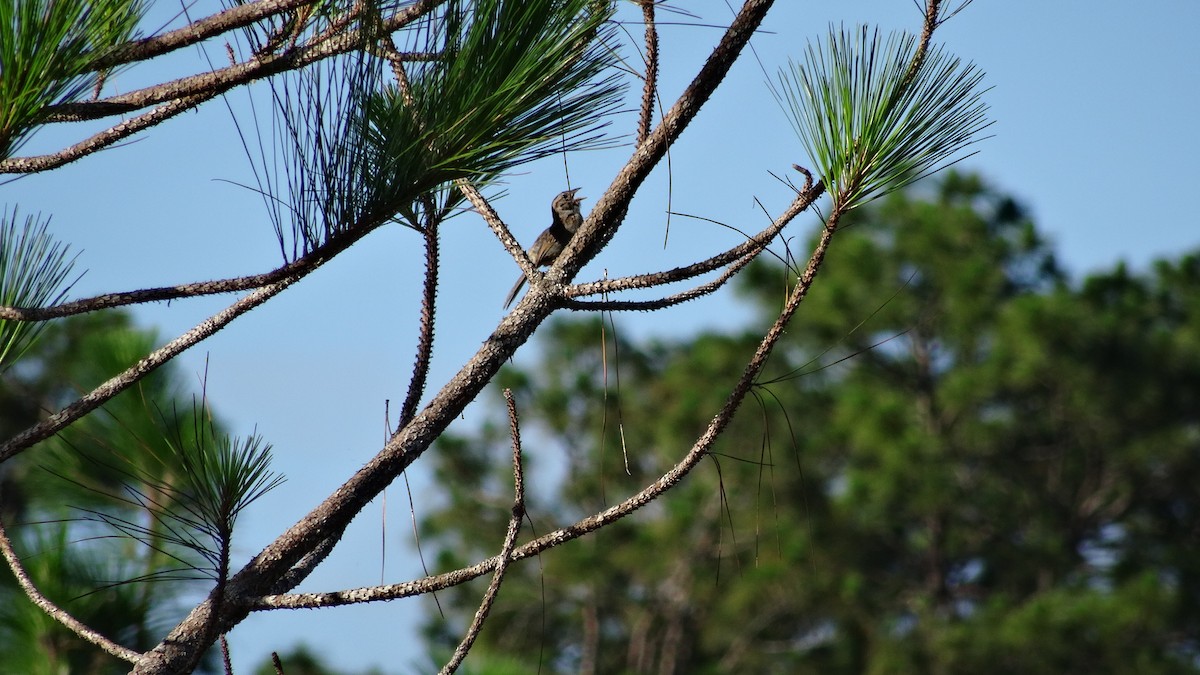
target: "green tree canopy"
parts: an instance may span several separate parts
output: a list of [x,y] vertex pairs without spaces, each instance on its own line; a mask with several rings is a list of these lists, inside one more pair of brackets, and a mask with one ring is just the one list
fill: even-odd
[[[22,455],[0,467],[0,513],[32,579],[47,597],[88,625],[128,646],[145,649],[153,645],[157,634],[183,611],[176,602],[182,587],[161,581],[203,577],[204,562],[192,551],[173,543],[161,517],[179,497],[161,487],[183,485],[177,449],[186,446],[210,448],[219,426],[187,392],[176,370],[166,367],[114,399],[99,413],[44,442],[37,454]],[[50,324],[22,360],[0,378],[0,433],[11,435],[126,367],[155,345],[155,333],[134,327],[129,314],[119,311],[71,318]],[[0,671],[27,673],[124,673],[128,665],[96,649],[33,606],[10,573],[0,578]],[[142,528],[136,530],[113,528],[114,522]]]
[[[1137,275],[1122,266],[1071,284],[1020,205],[969,175],[952,173],[854,212],[756,393],[758,404],[742,411],[701,474],[635,517],[512,570],[480,640],[487,654],[504,653],[559,672],[897,672],[1155,673],[1196,672],[1200,563],[1190,552],[1198,538],[1200,330],[1200,255],[1184,256]],[[501,383],[516,390],[532,478],[531,529],[542,533],[621,499],[669,466],[684,452],[753,347],[753,332],[635,345],[594,320],[556,323],[538,363],[509,370]],[[507,424],[496,423],[474,437],[453,438],[437,456],[443,484],[454,488],[423,524],[447,567],[495,552],[508,515]],[[476,607],[478,592],[460,587],[440,597],[447,616],[430,621],[427,632],[433,645],[449,644]],[[769,316],[792,272],[763,263],[747,276],[745,295]]]
[[[618,234],[637,195],[655,187],[673,149],[721,87],[738,77],[733,67],[763,28],[774,0],[744,0],[739,8],[717,7],[717,39],[695,56],[687,43],[660,40],[662,3],[607,0],[424,0],[420,1],[234,0],[205,17],[185,12],[161,25],[139,0],[22,0],[0,8],[0,173],[48,172],[147,134],[186,112],[224,97],[252,173],[223,176],[260,194],[281,257],[241,276],[157,282],[67,301],[70,263],[65,245],[53,245],[40,214],[16,227],[17,209],[0,222],[0,367],[16,373],[39,324],[144,303],[223,295],[232,300],[156,350],[144,343],[111,375],[82,386],[0,439],[0,463],[28,453],[39,461],[68,461],[58,475],[113,504],[83,505],[86,526],[109,527],[190,573],[211,581],[192,609],[148,649],[128,647],[68,618],[26,581],[26,592],[51,617],[142,675],[192,672],[219,638],[255,612],[378,602],[431,592],[494,570],[497,585],[508,563],[614,523],[678,485],[683,501],[663,502],[570,555],[616,574],[631,562],[614,542],[639,539],[697,545],[694,564],[654,559],[651,571],[674,580],[665,588],[653,574],[628,574],[622,588],[655,601],[648,612],[622,603],[601,584],[582,596],[590,612],[581,639],[563,632],[554,659],[610,668],[599,646],[621,639],[614,616],[635,627],[624,664],[673,671],[749,645],[706,631],[730,597],[714,585],[711,608],[698,602],[696,583],[730,556],[736,570],[757,570],[760,525],[783,508],[766,499],[773,475],[782,422],[737,421],[740,438],[761,437],[751,450],[732,440],[712,451],[810,286],[843,216],[962,156],[989,124],[981,71],[932,41],[935,31],[970,3],[925,0],[907,33],[832,29],[807,50],[803,65],[781,69],[770,87],[808,149],[813,166],[793,165],[802,183],[757,234],[696,256],[656,260],[627,277],[579,277]],[[804,276],[724,403],[695,379],[723,380],[748,339],[722,337],[645,352],[633,344],[617,362],[636,375],[637,391],[606,399],[598,435],[566,442],[568,461],[557,464],[573,478],[561,495],[543,494],[561,515],[586,512],[645,478],[641,500],[519,550],[511,548],[520,521],[513,521],[504,554],[461,574],[327,593],[292,592],[329,558],[359,514],[429,449],[552,314],[565,310],[663,309],[715,292],[825,196],[830,216]],[[223,437],[198,411],[189,419],[168,391],[137,391],[146,377],[364,241],[397,225],[424,263],[398,262],[392,270],[421,284],[412,374],[388,437],[367,462],[346,465],[340,485],[312,504],[294,504],[274,538],[249,560],[230,563],[232,530],[239,511],[275,484],[264,442]],[[436,331],[448,317],[480,318],[477,302],[439,303],[439,290],[454,282],[485,295],[487,279],[453,272],[441,261],[482,250],[443,229],[453,217],[473,211],[528,281],[529,290],[468,359],[439,385],[431,381]],[[577,150],[601,149],[600,176],[588,171],[590,210],[549,231],[559,251],[550,261],[524,248],[509,225],[528,218],[496,200],[519,168],[536,172],[537,193],[562,178],[573,191]],[[564,395],[543,405],[547,436],[566,438],[594,424],[593,410],[575,399],[578,389],[608,392],[608,382],[581,364],[608,360],[591,342],[594,329],[574,329],[586,343],[554,376],[530,379],[534,392],[556,387]],[[39,155],[16,156],[26,141],[46,126],[78,122],[93,131]],[[367,313],[393,303],[395,287],[378,278],[335,300]],[[490,498],[483,455],[467,452],[456,462],[479,479],[470,487],[446,476],[465,501]],[[650,480],[676,459],[679,434],[709,429],[670,482]],[[166,67],[131,91],[109,80],[114,71],[154,62]],[[115,410],[121,395],[140,403],[152,424],[142,428]],[[730,477],[681,482],[706,455]],[[748,469],[760,488],[711,501]],[[164,186],[147,160],[144,177],[128,180],[195,196],[186,185]],[[202,216],[171,221],[193,235],[219,220]],[[124,215],[129,200],[117,200],[112,213],[88,214],[98,228]],[[219,235],[212,261],[250,240]],[[105,264],[138,267],[144,254],[130,248]],[[444,666],[452,672],[473,643],[472,630]],[[25,581],[25,566],[0,539],[10,570]],[[803,36],[788,26],[783,46],[802,50]],[[67,531],[67,539],[86,552],[101,545]],[[13,491],[14,513],[39,514]],[[25,476],[12,482],[33,495],[35,480]],[[619,553],[615,560],[592,555],[600,546]],[[774,408],[788,413],[796,407],[780,396]],[[310,366],[307,352],[292,361],[297,370]],[[226,97],[241,89],[250,109]],[[702,503],[705,519],[694,519],[690,503]],[[511,626],[531,626],[519,609]],[[687,387],[682,396],[655,382]],[[672,284],[698,284],[677,295]]]

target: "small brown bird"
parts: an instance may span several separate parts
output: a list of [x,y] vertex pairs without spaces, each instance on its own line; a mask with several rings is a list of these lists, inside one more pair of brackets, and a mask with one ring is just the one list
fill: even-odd
[[[559,256],[575,232],[583,222],[580,205],[584,197],[575,198],[578,187],[558,194],[552,202],[552,224],[538,236],[533,245],[526,251],[535,267],[548,266]],[[526,282],[525,274],[521,274],[509,293],[504,306],[507,309]]]

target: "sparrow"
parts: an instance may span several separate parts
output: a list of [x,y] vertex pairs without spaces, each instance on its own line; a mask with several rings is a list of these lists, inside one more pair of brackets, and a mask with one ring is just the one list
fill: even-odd
[[[552,224],[538,236],[533,245],[528,249],[527,253],[535,267],[549,266],[559,256],[573,235],[583,222],[580,205],[584,197],[575,198],[575,193],[581,188],[576,188],[559,193],[551,203]],[[505,310],[509,307],[526,282],[526,276],[522,273],[510,291],[504,305]]]

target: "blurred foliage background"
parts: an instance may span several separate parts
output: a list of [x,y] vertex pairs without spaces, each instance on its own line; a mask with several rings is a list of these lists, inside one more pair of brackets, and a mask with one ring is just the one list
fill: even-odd
[[[686,673],[1180,673],[1200,671],[1200,491],[1200,257],[1189,253],[1136,273],[1122,266],[1073,282],[1060,271],[1052,249],[1017,202],[975,176],[951,172],[858,210],[835,240],[825,267],[754,394],[703,469],[633,517],[511,569],[469,665],[485,672]],[[538,361],[504,372],[501,383],[517,392],[532,494],[527,537],[547,532],[621,500],[668,469],[683,454],[720,404],[763,331],[759,324],[673,342],[629,343],[616,326],[592,318],[557,322],[542,336]],[[422,521],[426,547],[436,545],[441,570],[464,565],[498,552],[512,497],[507,422],[498,406],[493,423],[477,435],[446,439],[436,456],[440,505]],[[425,635],[434,649],[451,649],[477,607],[484,581],[438,594],[444,617],[431,607]],[[740,287],[745,302],[761,307],[764,326],[796,275],[778,263],[754,266]]]
[[[855,211],[836,239],[825,268],[762,380],[713,455],[677,489],[612,527],[510,568],[501,595],[463,672],[710,673],[1192,673],[1200,671],[1200,338],[1200,254],[1185,254],[1136,272],[1122,266],[1069,280],[1020,204],[973,176],[949,172]],[[218,436],[219,424],[174,371],[166,368],[71,429],[0,468],[0,509],[30,570],[49,595],[79,618],[133,647],[144,647],[177,616],[178,580],[204,577],[204,561],[154,534],[156,502],[129,498],[175,480],[171,448]],[[670,468],[710,419],[762,334],[763,325],[738,326],[677,341],[630,342],[617,324],[588,318],[553,322],[540,338],[537,359],[505,370],[498,384],[515,389],[522,418],[530,501],[526,540],[614,504]],[[446,436],[431,458],[439,491],[419,513],[424,547],[444,571],[496,554],[512,503],[508,423],[498,405],[490,422],[475,435]],[[129,364],[155,342],[121,312],[56,321],[0,382],[0,425],[9,436]],[[49,621],[5,575],[0,579],[0,662],[26,673],[108,673],[125,669]],[[441,613],[429,602],[426,658],[396,667],[422,673],[454,646],[474,612],[485,580],[437,594]],[[740,296],[768,321],[796,275],[777,260],[743,274]],[[338,674],[313,648],[282,654],[286,672]],[[142,543],[107,529],[99,514],[147,524]]]

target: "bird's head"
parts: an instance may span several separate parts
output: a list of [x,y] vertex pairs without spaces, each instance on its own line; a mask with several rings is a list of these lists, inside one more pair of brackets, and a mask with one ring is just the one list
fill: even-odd
[[581,188],[576,188],[559,193],[552,202],[552,209],[557,213],[564,213],[578,210],[580,204],[586,197],[580,197],[576,198],[575,195]]

